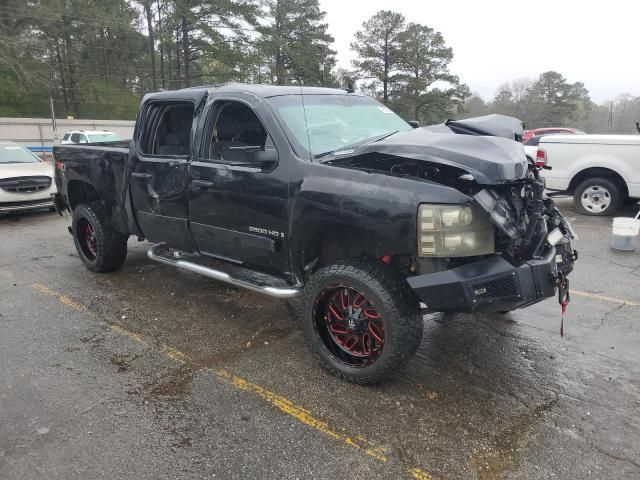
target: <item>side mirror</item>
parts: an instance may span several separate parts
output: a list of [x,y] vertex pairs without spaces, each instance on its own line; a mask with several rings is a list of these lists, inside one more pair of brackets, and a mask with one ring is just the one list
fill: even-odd
[[277,150],[273,147],[266,146],[264,150],[255,151],[254,162],[263,166],[269,166],[267,165],[278,163],[279,157]]
[[416,120],[411,120],[407,122],[415,129],[420,127],[420,123]]

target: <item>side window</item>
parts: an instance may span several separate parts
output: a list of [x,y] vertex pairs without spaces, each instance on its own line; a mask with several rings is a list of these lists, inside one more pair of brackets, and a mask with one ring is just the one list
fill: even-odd
[[79,143],[88,143],[88,139],[86,135],[82,134],[79,137]]
[[80,134],[78,133],[73,133],[71,136],[71,142],[76,143],[80,143]]
[[215,104],[208,119],[203,152],[203,160],[250,163],[254,162],[277,162],[277,154],[273,143],[262,123],[251,108],[240,102],[222,101]]
[[191,152],[191,132],[194,116],[194,105],[189,102],[152,102],[146,106],[142,117],[144,128],[141,133],[140,144],[140,149],[143,154],[159,156],[188,156]]
[[62,141],[63,139],[65,141],[69,139],[70,135],[71,134],[67,133],[63,136]]

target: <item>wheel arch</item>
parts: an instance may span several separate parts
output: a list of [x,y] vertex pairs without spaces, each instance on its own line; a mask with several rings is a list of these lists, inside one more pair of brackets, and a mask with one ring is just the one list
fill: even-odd
[[372,261],[378,261],[387,254],[391,257],[411,254],[406,238],[394,239],[378,231],[340,224],[333,224],[320,227],[308,228],[300,235],[298,248],[293,249],[293,258],[295,271],[304,278],[320,268],[341,261],[346,261],[352,259],[366,259]]
[[67,187],[67,197],[70,210],[72,211],[80,204],[86,204],[98,201],[101,201],[98,191],[90,183],[78,180],[69,180]]
[[572,194],[574,194],[577,187],[584,181],[591,178],[607,178],[620,186],[622,194],[627,197],[629,193],[627,184],[623,177],[619,173],[612,169],[604,167],[589,167],[578,172],[571,180],[567,191]]

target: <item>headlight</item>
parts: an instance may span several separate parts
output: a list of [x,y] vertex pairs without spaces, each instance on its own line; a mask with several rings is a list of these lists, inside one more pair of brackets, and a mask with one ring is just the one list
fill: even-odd
[[477,207],[457,205],[423,204],[419,206],[418,217],[418,255],[422,257],[460,257],[490,254],[495,252],[494,229],[487,213]]

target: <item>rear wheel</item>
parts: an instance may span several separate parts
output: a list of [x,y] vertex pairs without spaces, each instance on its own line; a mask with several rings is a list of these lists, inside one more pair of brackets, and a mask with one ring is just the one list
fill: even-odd
[[418,302],[404,279],[398,276],[388,267],[360,261],[352,261],[337,264],[324,268],[315,273],[305,288],[303,327],[310,347],[320,364],[334,374],[352,382],[363,384],[377,383],[398,371],[412,358],[419,346],[422,338],[423,323],[418,310]]
[[106,210],[98,203],[77,205],[73,211],[72,232],[76,249],[87,269],[94,272],[106,272],[115,270],[122,266],[126,258],[127,250],[127,236],[115,230],[109,225]]
[[622,201],[622,195],[620,187],[615,183],[608,179],[604,178],[592,178],[584,181],[577,186],[574,193],[574,206],[578,212],[585,215],[600,216],[608,216],[612,215],[620,208]]

